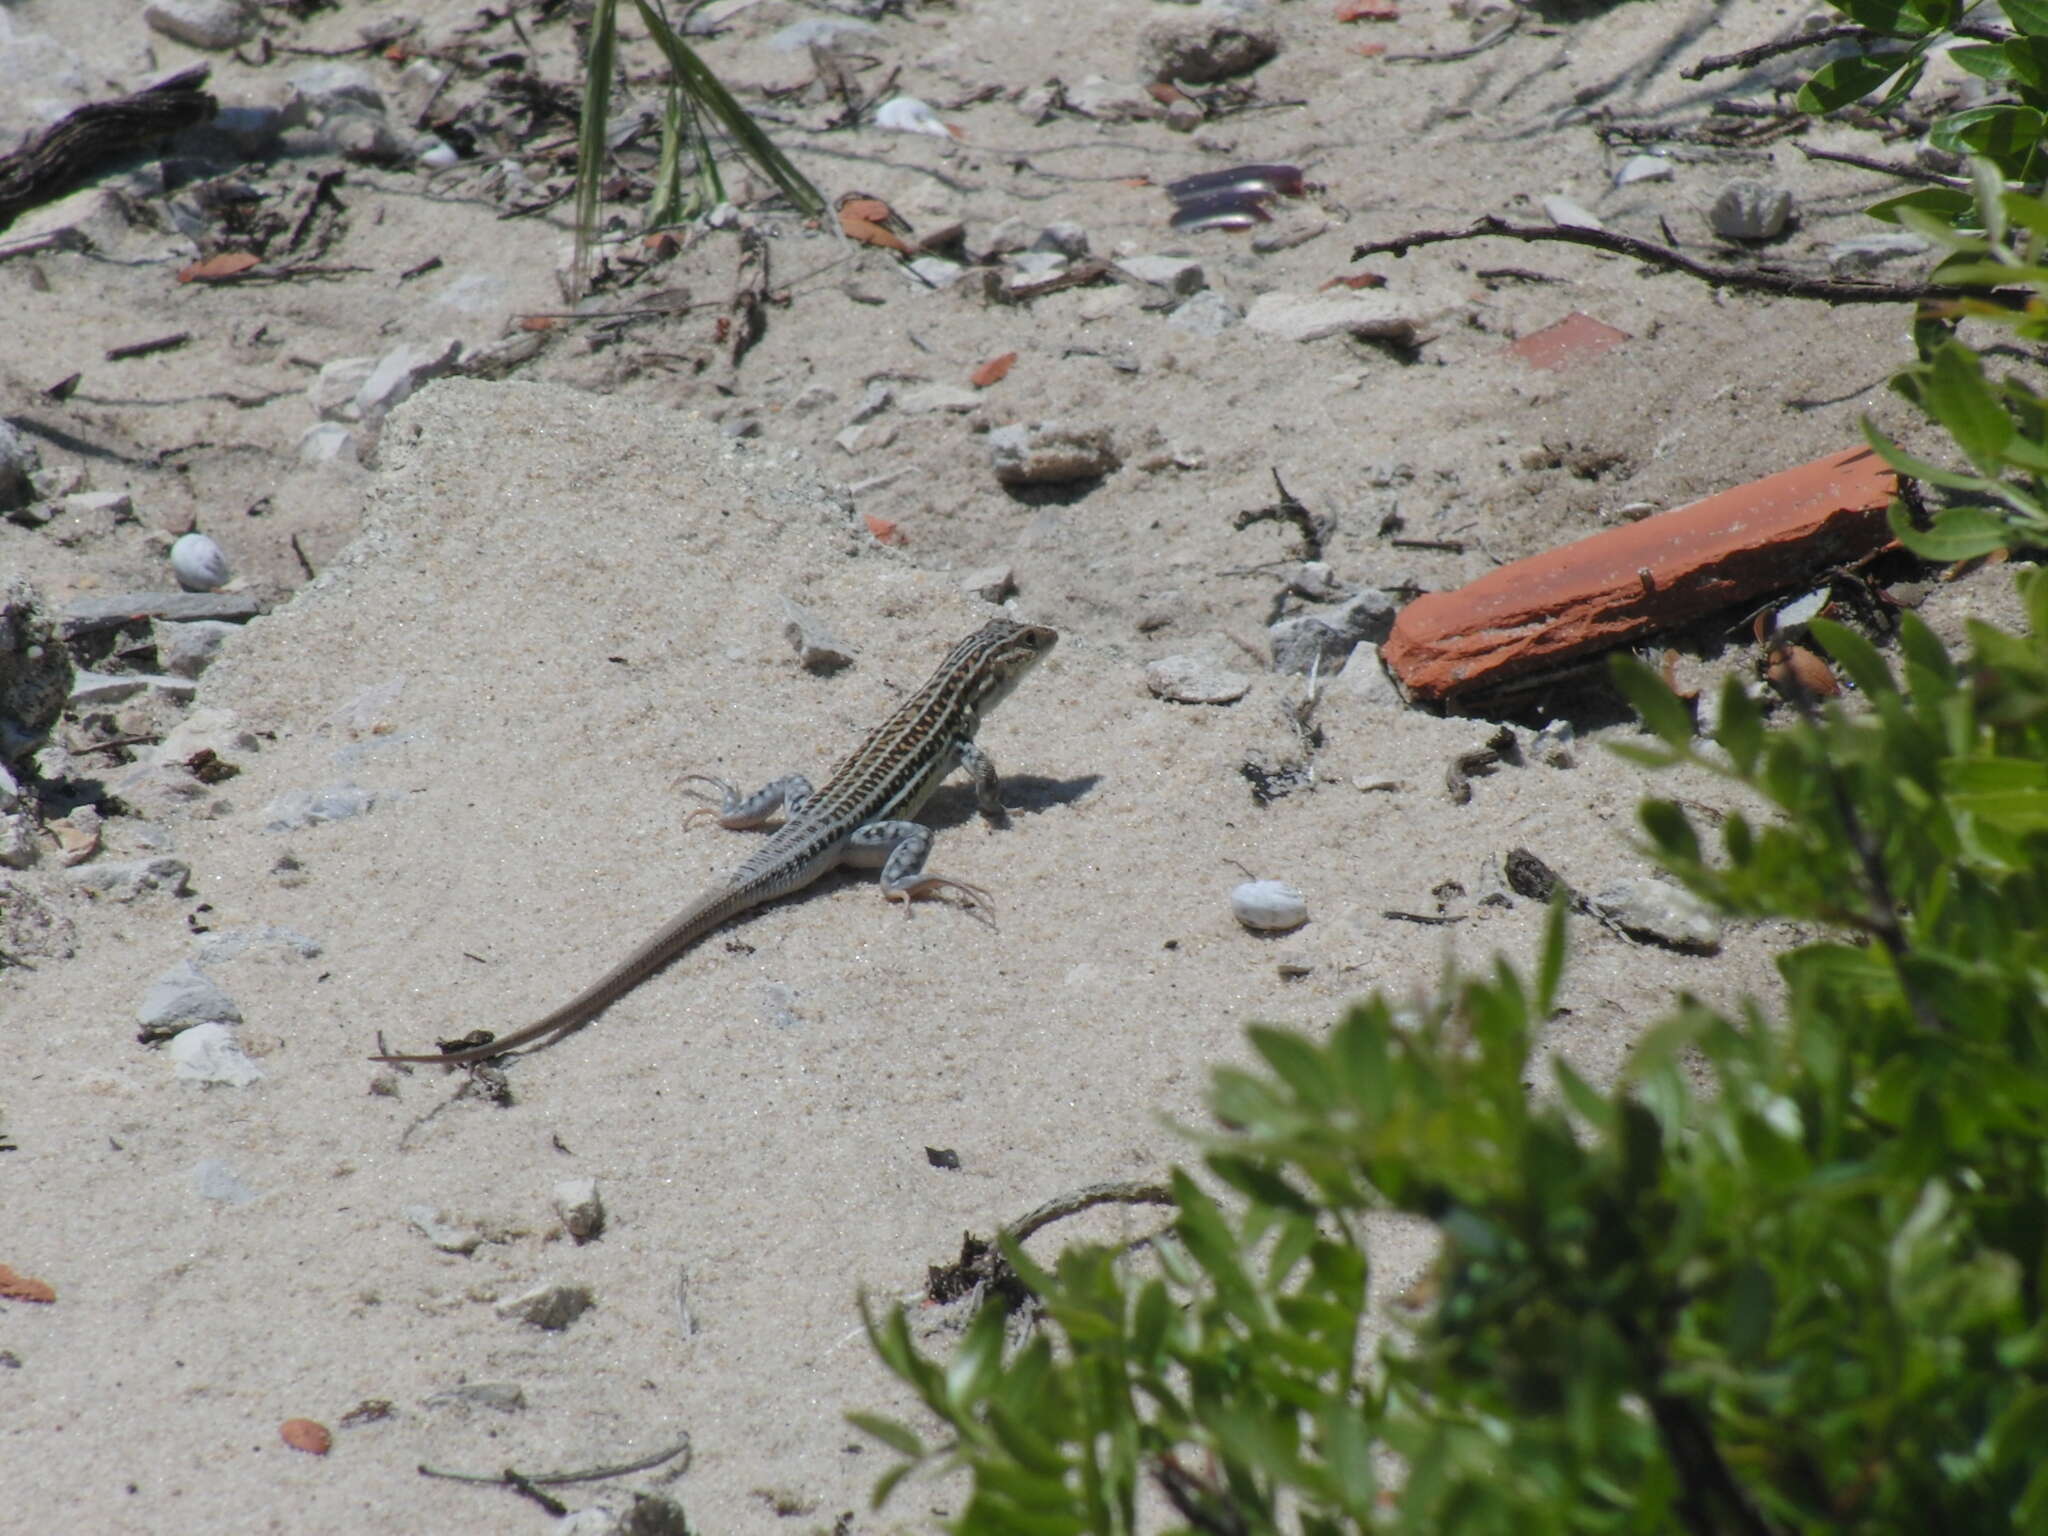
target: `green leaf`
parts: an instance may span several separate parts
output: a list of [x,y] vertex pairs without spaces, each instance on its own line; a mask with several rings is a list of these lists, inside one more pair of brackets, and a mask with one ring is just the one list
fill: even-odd
[[2009,173],[2018,176],[2025,160],[2042,138],[2045,119],[2041,110],[2015,105],[1992,105],[1965,110],[1937,119],[1928,133],[1928,143],[1939,149],[1962,155],[1981,154],[1994,160]]
[[1730,1355],[1739,1364],[1750,1365],[1760,1361],[1771,1331],[1776,1307],[1776,1290],[1771,1274],[1759,1263],[1753,1260],[1740,1266],[1734,1273],[1728,1301],[1726,1340]]
[[1799,109],[1812,115],[1827,113],[1861,99],[1881,86],[1912,58],[1912,54],[1900,51],[1883,53],[1861,53],[1834,60],[1823,66],[1799,92],[1796,101]]
[[1981,473],[1994,476],[2001,468],[2003,449],[2012,436],[2012,421],[1986,381],[1976,351],[1952,339],[1936,350],[1924,379],[1925,407],[1947,430]]
[[1948,58],[1967,72],[1984,79],[2002,81],[2013,77],[2014,65],[2003,45],[1959,46],[1949,51]]
[[848,1422],[861,1431],[907,1457],[920,1460],[926,1454],[922,1438],[906,1425],[897,1420],[865,1412],[849,1411],[845,1416]]
[[2021,34],[2032,37],[2048,36],[2048,0],[2001,0],[2000,8],[2008,22]]
[[1847,672],[1858,688],[1868,697],[1896,693],[1896,687],[1880,653],[1863,635],[1839,622],[1816,617],[1810,624],[1811,632],[1827,651],[1830,657]]
[[1629,703],[1634,707],[1646,729],[1673,748],[1689,749],[1696,726],[1690,708],[1650,669],[1634,657],[1619,654],[1611,659],[1610,676]]
[[1335,1101],[1336,1087],[1324,1053],[1296,1032],[1255,1025],[1247,1029],[1247,1038],[1255,1050],[1304,1105],[1326,1109]]
[[1918,37],[1934,30],[1909,0],[1834,0],[1835,7],[1855,23],[1877,33],[1889,36]]
[[1949,227],[1975,214],[1975,202],[1969,194],[1959,189],[1946,187],[1925,187],[1882,200],[1864,210],[1868,215],[1889,223],[1900,224],[1900,210],[1910,209],[1934,217]]
[[1561,983],[1566,956],[1567,921],[1570,908],[1570,895],[1561,888],[1553,894],[1546,920],[1533,998],[1533,1004],[1539,1018],[1547,1019],[1555,1012],[1557,992]]
[[1975,558],[2006,547],[2012,541],[2012,531],[2004,518],[1983,507],[1951,507],[1937,514],[1930,529],[1918,530],[1896,505],[1890,520],[1894,536],[1911,551],[1926,559],[1945,562]]
[[578,295],[587,290],[590,273],[590,252],[605,175],[605,131],[616,60],[616,0],[600,0],[593,10],[584,63],[585,94],[579,121],[574,216],[575,238],[573,285]]
[[1728,752],[1737,773],[1744,776],[1751,774],[1762,748],[1764,728],[1761,709],[1750,695],[1741,678],[1732,672],[1723,679],[1719,701],[1719,717],[1714,739]]

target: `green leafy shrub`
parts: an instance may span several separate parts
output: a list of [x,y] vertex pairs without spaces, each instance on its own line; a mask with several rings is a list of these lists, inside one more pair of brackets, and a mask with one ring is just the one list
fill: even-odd
[[[1820,619],[1812,631],[1857,691],[1773,729],[1737,683],[1724,689],[1711,747],[1698,743],[1691,711],[1637,664],[1616,669],[1651,738],[1629,749],[1641,762],[1700,764],[1748,788],[1759,805],[1706,833],[1676,801],[1646,800],[1639,819],[1660,865],[1726,913],[1796,922],[1820,936],[1782,956],[1783,1008],[1732,1015],[1680,998],[1606,1093],[1553,1062],[1554,1096],[1528,1094],[1563,955],[1563,910],[1555,911],[1532,982],[1509,968],[1456,984],[1425,1018],[1399,1020],[1377,999],[1352,1010],[1325,1038],[1255,1028],[1260,1072],[1218,1071],[1202,1162],[1227,1199],[1177,1173],[1177,1219],[1146,1255],[1077,1247],[1046,1269],[1005,1248],[1037,1302],[1021,1325],[990,1301],[946,1361],[923,1355],[899,1311],[869,1321],[876,1351],[940,1423],[939,1439],[870,1415],[855,1420],[899,1454],[877,1497],[919,1468],[964,1467],[972,1485],[958,1525],[967,1532],[1126,1532],[1165,1508],[1197,1532],[1405,1530],[1446,1533],[2048,1530],[2048,571],[2017,575],[2027,634],[1971,623],[1960,657],[1908,612],[1890,660],[1861,632]],[[2048,328],[2048,206],[2008,182],[2035,166],[2012,117],[1971,131],[1976,194],[1966,207],[1895,199],[1889,211],[1944,241],[1943,276],[1971,294],[1922,322],[1920,357],[1894,383],[1949,435],[1966,470],[1929,462],[1872,433],[1890,461],[1960,498],[1925,528],[1894,508],[1901,535],[1939,559],[2048,540],[2039,479],[2048,466],[2048,409],[2021,376],[1994,378],[1954,325],[1980,315],[2031,341]],[[1427,1218],[1442,1239],[1432,1304],[1413,1329],[1387,1329],[1367,1311],[1365,1219],[1383,1211]],[[1886,8],[1909,47],[1815,81],[1837,92],[1911,71],[1956,13],[1907,3]],[[2008,6],[2028,45],[1997,44],[2035,117],[2033,17]]]

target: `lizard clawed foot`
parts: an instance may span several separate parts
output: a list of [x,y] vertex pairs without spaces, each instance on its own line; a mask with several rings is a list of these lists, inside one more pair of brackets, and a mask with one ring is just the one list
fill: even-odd
[[949,888],[960,892],[966,899],[966,907],[994,928],[994,905],[992,897],[985,889],[962,881],[935,875],[922,875],[904,887],[882,889],[885,900],[902,902],[906,921],[910,917],[913,898],[939,888]]
[[[682,785],[697,783],[710,785],[719,791],[718,803],[701,805],[691,810],[685,815],[682,825],[684,830],[688,830],[700,816],[721,822],[727,813],[726,808],[732,805],[740,798],[736,787],[729,782],[710,775],[693,773],[682,776],[676,783]],[[710,801],[714,798],[697,791],[685,790],[694,798]]]

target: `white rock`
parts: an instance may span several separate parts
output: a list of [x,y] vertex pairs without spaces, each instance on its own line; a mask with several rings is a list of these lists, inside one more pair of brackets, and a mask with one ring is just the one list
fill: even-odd
[[152,620],[152,638],[159,663],[167,672],[185,678],[197,678],[213,660],[227,637],[237,632],[241,626],[221,621],[197,621],[180,623]]
[[1034,238],[1030,225],[1021,217],[1011,216],[1005,218],[993,228],[983,244],[987,254],[1002,255],[1027,249]]
[[229,581],[231,572],[226,555],[212,538],[202,533],[193,532],[183,535],[173,543],[169,552],[169,562],[181,588],[187,591],[200,592],[217,590]]
[[144,20],[155,32],[194,48],[209,51],[224,51],[237,47],[249,38],[256,18],[250,7],[238,0],[155,0],[144,9]]
[[115,521],[127,520],[133,516],[133,501],[127,492],[116,491],[70,493],[62,498],[66,513],[109,518]]
[[1620,168],[1615,177],[1615,186],[1625,186],[1648,181],[1668,180],[1673,178],[1676,170],[1669,160],[1655,155],[1641,154],[1630,157]]
[[1602,230],[1606,228],[1596,216],[1574,201],[1561,195],[1553,194],[1543,198],[1541,204],[1546,215],[1555,225],[1592,230]]
[[1286,674],[1332,676],[1345,670],[1350,654],[1358,642],[1357,637],[1344,633],[1323,618],[1303,615],[1280,620],[1269,626],[1268,632],[1274,670]]
[[341,422],[319,422],[302,433],[298,443],[297,454],[300,463],[312,465],[324,464],[353,465],[360,461],[360,447],[356,433]]
[[164,973],[150,984],[135,1017],[147,1036],[165,1036],[196,1023],[240,1023],[243,1017],[234,999],[187,960]]
[[1688,953],[1715,954],[1720,948],[1723,927],[1718,916],[1690,891],[1666,881],[1648,877],[1614,881],[1589,899],[1594,912],[1635,937]]
[[68,872],[72,883],[80,888],[101,893],[117,901],[131,901],[147,891],[163,890],[175,895],[186,891],[190,874],[189,865],[170,856],[142,860],[112,863],[90,863]]
[[931,384],[905,390],[897,399],[898,408],[906,414],[961,413],[973,411],[983,403],[983,396],[979,391],[951,384]]
[[76,669],[69,698],[72,705],[101,705],[119,702],[153,687],[174,701],[192,698],[195,689],[192,679],[161,674],[108,674],[85,669]]
[[[1163,115],[1164,108],[1137,82],[1111,81],[1099,75],[1090,75],[1077,84],[1066,88],[1066,102],[1070,109],[1082,115],[1099,121],[1114,122],[1156,118]],[[1029,93],[1019,104],[1019,111],[1025,111]]]
[[558,1331],[565,1328],[594,1304],[594,1293],[587,1285],[545,1284],[518,1296],[499,1303],[495,1309],[500,1318],[514,1319],[547,1331]]
[[458,360],[462,349],[458,338],[447,337],[431,343],[405,344],[381,356],[357,392],[354,405],[365,423],[381,423],[382,419],[426,382],[449,372]]
[[229,1025],[208,1021],[183,1030],[168,1041],[164,1049],[175,1065],[177,1078],[244,1088],[265,1076],[237,1043]]
[[1306,343],[1344,334],[1394,341],[1401,344],[1412,344],[1421,328],[1460,307],[1458,303],[1412,294],[1374,290],[1300,294],[1279,292],[1260,295],[1245,313],[1245,322],[1252,330],[1279,338]]
[[915,97],[899,95],[882,104],[876,111],[873,121],[877,127],[889,130],[924,134],[950,140],[952,136],[945,124],[941,122],[928,104]]
[[286,82],[291,95],[283,111],[284,126],[302,127],[336,110],[361,109],[377,113],[385,112],[387,103],[377,76],[363,65],[342,61],[312,63],[291,73]]
[[28,868],[35,863],[38,854],[35,823],[30,816],[20,813],[0,814],[0,866],[19,870]]
[[360,419],[361,413],[355,398],[377,367],[377,359],[370,357],[345,357],[331,360],[322,366],[307,388],[308,399],[316,414],[324,421],[352,421]]
[[968,270],[965,265],[932,255],[926,255],[915,258],[907,264],[909,270],[922,280],[921,286],[927,286],[932,289],[942,289],[959,280]]
[[1708,222],[1716,233],[1726,238],[1740,240],[1769,240],[1784,232],[1791,216],[1793,200],[1789,190],[1750,179],[1735,179],[1725,186],[1708,211]]
[[1248,928],[1260,931],[1286,931],[1300,926],[1308,920],[1304,893],[1289,883],[1273,880],[1255,880],[1240,883],[1231,890],[1230,897],[1233,913],[1239,922]]
[[403,1213],[409,1225],[419,1232],[439,1251],[462,1255],[472,1254],[485,1240],[483,1234],[475,1228],[450,1219],[440,1207],[420,1203],[405,1206]]
[[423,135],[416,143],[416,157],[420,163],[430,169],[438,170],[452,167],[460,163],[460,156],[455,149],[434,135]]
[[1117,261],[1117,269],[1141,281],[1157,285],[1177,295],[1188,296],[1207,287],[1205,273],[1200,263],[1190,258],[1170,255],[1139,255]]
[[598,1235],[605,1225],[605,1210],[594,1179],[585,1177],[558,1181],[553,1187],[553,1206],[565,1229],[579,1245]]

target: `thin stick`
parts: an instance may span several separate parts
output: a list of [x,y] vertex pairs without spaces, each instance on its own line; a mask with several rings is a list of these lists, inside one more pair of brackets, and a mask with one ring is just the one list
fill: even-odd
[[680,1456],[688,1456],[693,1443],[686,1434],[680,1441],[668,1448],[629,1462],[568,1471],[522,1474],[510,1468],[495,1473],[475,1474],[418,1465],[419,1474],[440,1479],[517,1487],[521,1483],[544,1486],[603,1480],[648,1470]]

